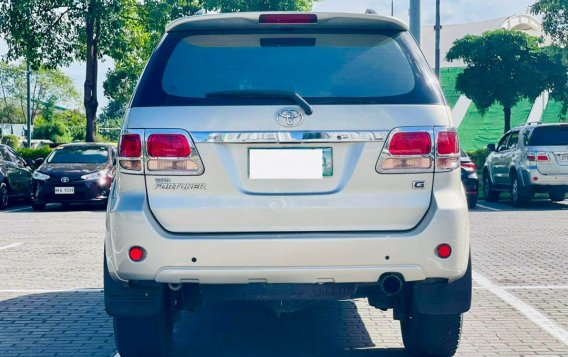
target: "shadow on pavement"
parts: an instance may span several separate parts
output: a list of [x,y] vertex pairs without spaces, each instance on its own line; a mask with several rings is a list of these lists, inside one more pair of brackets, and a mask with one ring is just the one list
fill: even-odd
[[[271,311],[260,305],[241,303],[207,305],[196,312],[183,312],[175,325],[172,356],[377,356],[406,356],[404,350],[379,348],[374,345],[353,302],[349,301],[320,303],[294,314],[286,314],[278,317]],[[54,355],[73,356],[111,356],[115,354],[112,320],[104,311],[103,294],[99,291],[78,291],[34,294],[10,298],[4,292],[0,296],[0,332],[0,356],[50,356]]]
[[555,211],[568,210],[568,199],[561,202],[553,202],[549,200],[546,200],[533,200],[531,201],[523,207],[513,207],[510,201],[502,200],[497,202],[493,202],[479,201],[477,208],[473,209],[473,211],[487,211],[483,206],[500,210],[501,211],[548,211],[546,210]]

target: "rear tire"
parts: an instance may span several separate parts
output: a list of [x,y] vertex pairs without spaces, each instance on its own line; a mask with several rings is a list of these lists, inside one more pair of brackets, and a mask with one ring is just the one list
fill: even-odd
[[453,356],[456,352],[459,344],[462,324],[462,314],[446,315],[435,315],[417,314],[414,316],[400,321],[403,340],[406,350],[411,356],[446,357]]
[[169,355],[173,331],[173,316],[167,309],[162,308],[157,314],[145,317],[114,317],[113,321],[116,346],[121,357],[138,357],[142,356],[155,357],[164,357]]
[[565,196],[566,196],[565,192],[561,192],[554,191],[550,192],[549,193],[549,197],[552,202],[560,202],[565,200]]
[[471,196],[467,198],[467,200],[468,208],[471,209],[475,208],[477,205],[478,197],[476,196]]
[[484,172],[483,179],[483,183],[484,185],[483,189],[484,191],[485,201],[490,202],[496,202],[498,201],[500,196],[500,192],[495,190],[492,183],[490,178],[488,172]]
[[9,204],[9,192],[6,183],[2,182],[1,184],[0,182],[0,210],[3,210],[7,208]]
[[32,209],[35,211],[41,211],[45,210],[46,204],[44,203],[32,203]]
[[511,201],[513,206],[517,207],[521,207],[526,205],[530,200],[530,195],[526,191],[519,183],[518,179],[514,174],[511,178],[511,183],[510,187],[511,195]]
[[[148,316],[140,317],[131,317],[117,316],[113,317],[113,323],[115,342],[118,351],[121,357],[167,357],[171,346],[173,331],[173,311],[165,299],[161,308],[157,313]],[[104,257],[103,268],[103,272],[105,284],[111,280],[106,261]]]

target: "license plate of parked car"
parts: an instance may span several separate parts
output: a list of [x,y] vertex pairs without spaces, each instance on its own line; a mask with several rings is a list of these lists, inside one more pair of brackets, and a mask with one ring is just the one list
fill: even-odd
[[292,148],[290,149],[249,149],[249,175],[250,179],[321,179],[324,177],[332,175],[332,155],[331,148],[321,148],[299,149]]
[[55,194],[74,194],[74,187],[55,187]]
[[560,154],[559,157],[559,161],[564,161],[564,162],[568,161],[568,154]]

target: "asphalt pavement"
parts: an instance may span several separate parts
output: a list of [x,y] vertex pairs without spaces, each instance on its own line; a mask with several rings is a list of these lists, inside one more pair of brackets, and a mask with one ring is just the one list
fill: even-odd
[[[96,206],[75,206],[65,209],[57,205],[49,205],[45,212],[34,212],[27,206],[14,206],[0,213],[0,356],[116,356],[111,321],[104,311],[102,288],[102,267],[105,212]],[[568,202],[535,201],[528,208],[514,209],[507,202],[491,203],[480,201],[480,206],[470,212],[474,274],[474,293],[473,308],[465,317],[462,341],[457,356],[568,356]],[[213,304],[193,313],[183,313],[175,326],[173,356],[405,356],[398,323],[392,320],[392,313],[374,309],[362,300],[320,303],[300,312],[277,317],[269,310],[254,304]]]

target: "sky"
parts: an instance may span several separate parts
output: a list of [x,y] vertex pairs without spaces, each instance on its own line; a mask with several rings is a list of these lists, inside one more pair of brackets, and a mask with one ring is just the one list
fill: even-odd
[[[535,0],[500,0],[496,1],[466,0],[441,0],[441,18],[442,24],[456,24],[481,21],[527,13],[529,7]],[[364,13],[366,9],[372,9],[383,15],[390,15],[391,7],[391,0],[321,0],[314,4],[313,11],[330,11]],[[81,93],[85,76],[84,63],[75,63],[62,70],[72,78],[77,88]],[[99,108],[105,107],[109,100],[103,96],[102,82],[106,78],[105,74],[112,65],[112,61],[108,60],[99,64],[99,81],[98,86]],[[423,25],[430,25],[434,23],[435,15],[435,0],[422,0],[422,19]],[[409,0],[394,0],[394,15],[408,23],[408,8]],[[0,55],[5,54],[7,50],[4,42],[0,40]]]

